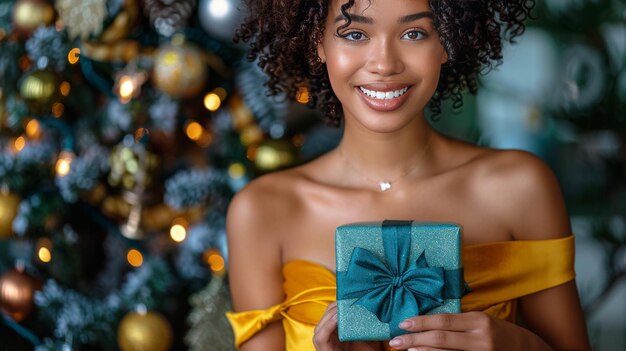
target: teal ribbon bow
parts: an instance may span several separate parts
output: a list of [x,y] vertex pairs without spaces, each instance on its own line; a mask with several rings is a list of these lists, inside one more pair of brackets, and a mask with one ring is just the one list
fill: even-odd
[[399,323],[407,318],[424,314],[436,307],[443,305],[446,298],[460,298],[463,294],[463,273],[461,269],[447,271],[440,267],[429,267],[423,251],[415,261],[410,261],[411,233],[411,221],[383,221],[383,243],[385,258],[381,260],[377,255],[363,248],[354,248],[347,270],[337,274],[337,299],[358,299],[353,303],[363,307],[377,316],[380,322],[389,323],[391,338],[407,332],[398,327]]

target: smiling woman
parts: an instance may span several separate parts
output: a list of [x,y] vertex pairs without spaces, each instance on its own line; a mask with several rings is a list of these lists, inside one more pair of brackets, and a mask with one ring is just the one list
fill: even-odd
[[[269,77],[269,94],[285,93],[294,100],[304,86],[310,92],[309,106],[321,109],[329,123],[344,127],[339,147],[302,166],[266,175],[250,183],[231,202],[227,220],[230,284],[235,311],[228,314],[240,350],[374,350],[397,349],[512,350],[590,349],[574,280],[573,260],[574,246],[568,217],[555,176],[541,160],[525,152],[478,147],[435,132],[426,121],[424,110],[429,107],[439,117],[441,100],[449,98],[461,106],[463,91],[477,92],[477,77],[500,62],[502,42],[521,35],[534,2],[521,0],[346,0],[248,0],[249,16],[237,36],[250,44],[249,58],[257,61]],[[339,342],[337,335],[336,283],[334,231],[346,223],[380,221],[386,219],[408,219],[420,221],[458,223],[463,227],[463,261],[466,280],[473,291],[461,299],[462,313],[415,316],[398,325],[407,333],[385,342]],[[523,318],[525,327],[514,324]]]
[[[409,2],[405,1],[394,4],[394,11],[383,10],[390,5],[382,1],[369,3],[363,1],[354,4],[351,10],[354,14],[343,11],[337,16],[328,16],[323,37],[317,48],[317,54],[321,62],[325,63],[328,76],[334,94],[341,103],[346,123],[356,122],[370,129],[386,132],[401,128],[414,119],[416,114],[420,114],[434,93],[438,84],[441,65],[446,62],[448,58],[433,24],[433,15],[427,2],[423,1]],[[383,111],[385,118],[380,118]]]

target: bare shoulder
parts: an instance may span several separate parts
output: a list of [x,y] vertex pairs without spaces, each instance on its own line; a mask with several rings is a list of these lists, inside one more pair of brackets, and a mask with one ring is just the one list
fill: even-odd
[[[297,184],[299,178],[298,171],[290,170],[262,176],[253,181],[236,194],[230,204],[227,215],[226,227],[229,255],[229,278],[234,309],[238,311],[261,309],[277,304],[285,298],[282,288],[282,253],[280,229],[283,224],[297,205],[297,197],[292,190]],[[255,337],[253,343],[260,343],[265,346],[259,349],[274,349],[265,343],[282,339],[281,330],[273,327],[262,333],[264,337]]]
[[[227,218],[227,226],[233,229],[245,229],[249,227],[255,228],[255,230],[241,230],[256,235],[260,235],[266,238],[277,232],[275,226],[279,225],[286,215],[298,208],[299,204],[299,197],[296,190],[304,178],[299,168],[296,168],[264,175],[252,181],[236,194],[229,206]],[[232,230],[238,233],[239,230]]]
[[504,226],[509,229],[512,240],[536,240],[562,237],[570,234],[571,230],[567,213],[557,178],[547,164],[537,156],[525,151],[485,149],[473,162],[473,171],[469,180],[475,199],[484,209],[504,221]]

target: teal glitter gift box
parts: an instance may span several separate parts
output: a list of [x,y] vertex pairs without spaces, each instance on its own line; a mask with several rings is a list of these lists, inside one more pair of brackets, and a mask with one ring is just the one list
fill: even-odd
[[398,327],[399,322],[418,315],[461,312],[461,298],[464,292],[464,287],[461,251],[461,227],[457,224],[429,222],[397,221],[386,220],[382,222],[369,222],[344,225],[337,228],[335,236],[337,282],[338,332],[340,341],[371,340],[387,340],[407,332]]

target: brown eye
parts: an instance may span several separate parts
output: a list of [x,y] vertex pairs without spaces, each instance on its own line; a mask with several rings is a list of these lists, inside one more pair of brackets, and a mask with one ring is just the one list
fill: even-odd
[[424,38],[425,36],[425,34],[423,32],[415,30],[413,30],[404,34],[402,38],[404,39],[413,40],[419,40]]
[[362,34],[357,32],[355,32],[350,34],[350,39],[354,40],[358,40],[362,39]]
[[367,38],[363,33],[355,31],[351,31],[353,32],[349,32],[342,35],[340,36],[343,38],[350,41],[359,41],[366,40]]

